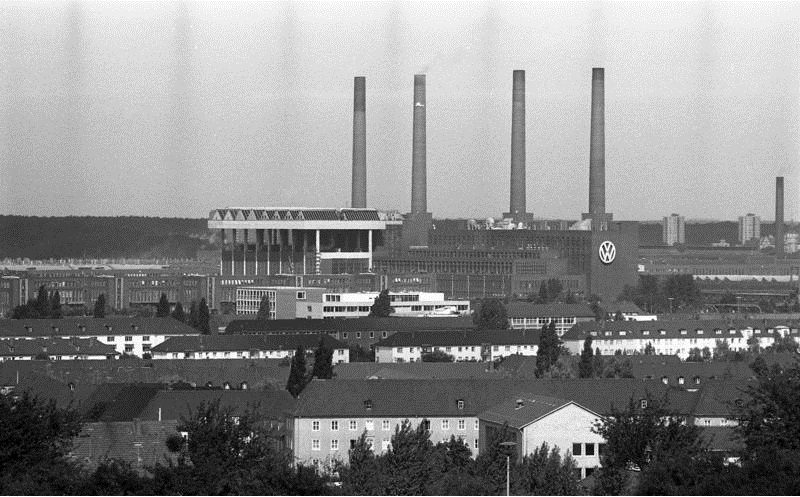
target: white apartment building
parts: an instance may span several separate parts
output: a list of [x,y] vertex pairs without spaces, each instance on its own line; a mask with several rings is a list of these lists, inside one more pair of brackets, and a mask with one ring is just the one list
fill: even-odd
[[662,231],[662,240],[665,245],[671,246],[677,244],[685,244],[685,220],[683,216],[674,213],[669,216],[663,218]]
[[455,361],[495,361],[507,356],[516,354],[528,356],[534,356],[538,353],[539,331],[531,330],[447,330],[424,332],[398,332],[374,344],[376,362],[392,363],[413,362],[421,362],[423,354],[435,352],[443,352],[452,356]]
[[739,231],[739,243],[744,244],[753,239],[760,240],[761,233],[760,226],[761,222],[760,217],[750,213],[745,216],[740,216],[738,225]]

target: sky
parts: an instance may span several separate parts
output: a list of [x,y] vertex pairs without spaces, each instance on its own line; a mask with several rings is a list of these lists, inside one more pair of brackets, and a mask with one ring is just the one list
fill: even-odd
[[525,69],[527,89],[527,207],[536,217],[576,219],[588,209],[591,68],[605,67],[607,210],[620,220],[654,220],[675,212],[692,219],[734,219],[749,212],[774,220],[775,176],[786,176],[786,219],[800,219],[800,3],[633,2],[347,2],[1,2],[0,7],[0,214],[206,217],[211,209],[229,206],[347,207],[350,201],[354,76],[366,76],[367,164],[367,207],[408,211],[410,202],[414,73],[427,74],[427,153],[428,205],[435,218],[496,216],[509,208],[512,70]]

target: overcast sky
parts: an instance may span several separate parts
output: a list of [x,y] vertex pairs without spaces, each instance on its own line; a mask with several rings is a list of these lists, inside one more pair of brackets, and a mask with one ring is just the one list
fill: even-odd
[[205,217],[210,209],[227,206],[295,206],[346,207],[350,200],[353,76],[367,77],[367,206],[407,211],[410,205],[413,74],[427,73],[428,205],[435,217],[487,217],[508,211],[512,70],[527,70],[527,206],[538,217],[578,219],[588,206],[591,67],[605,67],[607,208],[618,219],[656,219],[675,211],[689,218],[733,219],[748,212],[773,220],[775,175],[786,175],[786,219],[800,219],[798,168],[800,147],[800,8],[797,3],[582,3],[274,2],[193,3],[12,3],[0,2],[0,213],[38,215],[129,215]]

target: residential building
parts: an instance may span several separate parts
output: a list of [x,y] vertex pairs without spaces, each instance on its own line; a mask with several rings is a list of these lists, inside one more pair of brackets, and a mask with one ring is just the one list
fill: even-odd
[[169,338],[185,336],[198,336],[201,332],[173,318],[136,318],[114,317],[112,318],[75,318],[53,319],[0,319],[0,340],[25,340],[37,338],[87,339],[94,338],[101,343],[114,346],[118,353],[142,357],[145,354],[149,354],[152,348]]
[[355,379],[471,379],[496,379],[504,376],[502,372],[494,369],[494,363],[470,362],[443,363],[437,362],[389,363],[365,362],[351,362],[336,365],[334,379],[338,380]]
[[739,243],[744,244],[754,239],[756,240],[760,240],[761,232],[760,227],[761,221],[760,217],[750,213],[745,216],[740,216],[738,219]]
[[119,355],[114,346],[101,343],[96,338],[81,339],[75,338],[71,339],[57,338],[38,338],[36,339],[14,339],[0,340],[0,362],[41,359],[56,361],[67,360],[95,360],[116,359]]
[[[356,318],[369,316],[373,304],[380,292],[332,292],[323,288],[297,287],[263,287],[245,286],[237,289],[236,312],[240,315],[257,315],[262,297],[267,296],[270,303],[270,319],[294,319]],[[470,302],[466,300],[446,300],[443,293],[411,291],[407,292],[390,292],[389,295],[394,317],[455,317],[470,314]]]
[[326,334],[273,334],[271,335],[222,335],[174,337],[152,348],[152,357],[157,360],[190,359],[274,359],[291,358],[301,344],[310,354],[321,343],[333,351],[333,364],[349,362],[349,349],[347,345]]
[[575,462],[576,476],[580,479],[590,476],[600,465],[600,457],[605,447],[605,439],[594,431],[594,425],[602,420],[602,416],[572,401],[530,393],[519,393],[496,404],[479,414],[481,450],[486,450],[488,441],[495,438],[505,424],[510,428],[511,438],[516,444],[514,448],[519,458],[532,453],[545,443],[551,448],[558,448],[562,455],[571,455]]
[[689,355],[690,350],[696,348],[701,350],[707,347],[712,353],[719,341],[726,342],[730,350],[735,351],[748,350],[748,339],[757,338],[760,347],[765,348],[773,344],[777,337],[789,335],[799,342],[797,325],[783,322],[767,322],[759,320],[747,320],[732,322],[717,320],[674,320],[645,322],[635,321],[589,322],[577,324],[561,338],[565,346],[574,354],[579,354],[587,337],[591,336],[593,341],[592,346],[600,351],[601,355],[614,355],[618,350],[627,355],[643,354],[648,345],[652,345],[654,355],[677,355],[684,361]]
[[683,216],[674,213],[669,216],[663,218],[662,231],[662,240],[665,245],[670,246],[677,244],[685,244],[685,220]]
[[615,318],[619,312],[625,321],[656,321],[658,316],[655,314],[650,314],[646,313],[632,302],[626,301],[620,301],[605,305],[601,305],[601,306],[607,314]]
[[555,322],[558,335],[560,336],[578,322],[593,321],[596,315],[587,304],[537,304],[526,302],[517,301],[510,303],[506,306],[510,329],[539,330],[546,324]]
[[494,361],[506,356],[515,354],[528,355],[537,355],[540,331],[530,330],[470,330],[454,330],[424,333],[400,332],[381,340],[374,345],[376,362],[420,362],[423,354],[438,351],[451,355],[455,361]]

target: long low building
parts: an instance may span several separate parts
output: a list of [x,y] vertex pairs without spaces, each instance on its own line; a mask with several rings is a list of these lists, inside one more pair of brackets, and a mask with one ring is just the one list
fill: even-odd
[[398,332],[374,344],[376,362],[420,362],[424,353],[443,352],[452,356],[455,361],[494,361],[506,356],[517,354],[528,356],[537,355],[540,331],[531,330],[486,330],[464,329],[421,333],[411,332]]
[[274,334],[270,335],[204,335],[189,337],[178,337],[168,340],[152,349],[153,359],[279,359],[293,356],[298,346],[302,345],[309,353],[317,348],[320,342],[333,351],[333,364],[349,362],[349,349],[347,345],[326,334]]
[[0,362],[41,359],[58,361],[63,360],[101,360],[118,358],[119,354],[113,346],[104,344],[94,338],[82,339],[47,338],[16,340],[0,340]]
[[556,331],[559,336],[568,330],[577,323],[595,320],[595,314],[587,304],[536,304],[528,302],[512,302],[507,305],[507,314],[509,321],[509,327],[513,329],[523,329],[538,330],[554,321],[556,325]]
[[718,341],[725,342],[731,351],[740,351],[749,349],[748,341],[755,336],[760,347],[765,348],[773,344],[778,337],[791,336],[798,344],[798,324],[789,322],[771,322],[746,320],[735,322],[715,320],[675,320],[673,321],[636,321],[592,322],[578,323],[562,337],[563,344],[574,354],[580,353],[587,338],[592,337],[592,347],[599,350],[601,355],[613,355],[618,351],[624,354],[642,354],[649,345],[653,347],[653,353],[657,355],[676,355],[685,360],[693,348],[715,350]]
[[150,354],[152,348],[172,337],[199,336],[199,331],[181,322],[171,318],[135,318],[113,317],[111,318],[74,318],[52,319],[0,319],[0,340],[28,340],[38,338],[84,339],[94,338],[101,343],[113,346],[119,354],[133,355],[141,357],[145,354]]

